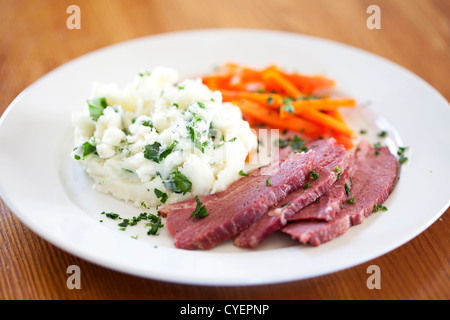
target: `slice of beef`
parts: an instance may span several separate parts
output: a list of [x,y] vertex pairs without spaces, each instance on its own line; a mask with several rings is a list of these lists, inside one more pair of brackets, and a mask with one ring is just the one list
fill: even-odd
[[234,241],[235,245],[241,247],[254,248],[264,240],[270,234],[282,228],[293,215],[303,208],[312,203],[318,198],[327,192],[336,180],[338,173],[335,169],[337,167],[341,170],[345,170],[348,164],[350,156],[344,147],[336,143],[335,139],[331,139],[315,141],[307,145],[315,152],[314,166],[313,170],[318,176],[316,179],[312,173],[307,186],[298,189],[287,196],[280,204],[273,208],[266,214],[248,228],[239,234]]
[[187,206],[184,210],[179,208],[173,212],[168,210],[166,223],[168,231],[173,235],[176,247],[186,249],[209,249],[241,232],[284,198],[287,194],[303,185],[306,181],[314,161],[314,150],[306,153],[293,154],[278,166],[269,166],[260,170],[264,175],[253,170],[249,177],[244,177],[233,184],[226,190],[212,196],[199,197],[200,201],[204,204],[209,215],[203,218],[191,217],[193,211],[192,207]]
[[348,198],[346,188],[351,191],[352,183],[352,177],[354,170],[354,165],[347,165],[347,169],[343,172],[338,168],[338,178],[327,192],[322,196],[296,213],[288,219],[289,222],[294,221],[317,220],[332,221],[335,217],[336,213],[340,210],[344,203]]
[[346,232],[352,225],[356,225],[362,223],[374,210],[375,206],[383,203],[388,197],[392,190],[397,173],[397,169],[398,165],[396,157],[391,153],[387,147],[375,148],[370,145],[367,141],[362,141],[358,146],[355,155],[355,172],[353,176],[353,184],[350,197],[353,198],[355,203],[345,203],[344,207],[336,215],[335,219],[327,222],[323,221],[312,221],[288,223],[282,230],[293,238],[298,240],[302,243],[317,246],[325,242],[332,240],[336,237]]

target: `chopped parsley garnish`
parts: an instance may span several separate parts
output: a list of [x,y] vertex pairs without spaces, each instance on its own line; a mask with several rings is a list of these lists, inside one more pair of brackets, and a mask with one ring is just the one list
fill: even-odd
[[[105,216],[114,220],[118,219],[122,219],[122,221],[118,223],[119,230],[124,231],[129,227],[137,225],[140,221],[145,220],[150,220],[150,223],[146,223],[145,226],[150,226],[151,227],[147,234],[150,235],[157,235],[158,229],[164,226],[161,222],[160,214],[158,211],[158,215],[150,214],[145,212],[141,213],[137,216],[134,216],[130,219],[123,219],[116,213],[111,212],[107,213],[108,212],[103,212],[100,214],[105,214]],[[144,201],[142,204],[146,207]],[[137,239],[137,236],[132,238]],[[104,220],[99,220],[102,222]]]
[[93,154],[97,154],[95,142],[93,143],[89,142],[91,141],[87,141],[80,146],[82,151],[82,157],[81,157],[78,155],[74,155],[74,158],[77,160],[83,159],[84,160],[88,155]]
[[156,217],[151,221],[153,222],[146,224],[146,226],[150,226],[150,228],[147,233],[149,235],[158,235],[158,230],[164,226],[161,222],[161,218],[159,217],[159,213],[158,211],[158,216],[151,214],[152,217]]
[[384,130],[382,131],[378,134],[378,137],[386,137],[388,134],[388,132]]
[[310,172],[313,179],[318,179],[319,177],[319,176],[315,171],[311,170],[308,171]]
[[240,176],[246,176],[246,177],[250,176],[250,173],[246,173],[242,170],[240,170],[239,173]]
[[401,164],[405,163],[408,159],[408,158],[402,155],[399,157],[399,163]]
[[375,156],[378,156],[379,154],[379,150],[382,146],[380,142],[377,142],[373,145],[375,149]]
[[292,105],[289,101],[289,103],[282,106],[282,109],[287,112],[290,113],[294,113],[294,110]]
[[345,191],[347,196],[351,195],[350,194],[350,188],[348,184],[349,183],[345,183]]
[[208,216],[209,213],[207,211],[205,206],[200,200],[198,196],[195,196],[195,199],[197,203],[197,205],[191,216],[192,217],[204,218],[204,217]]
[[144,71],[138,74],[140,75],[138,76],[142,77],[146,76],[150,76],[151,73],[148,71]]
[[284,204],[280,207],[285,207],[291,205],[291,202],[288,202]]
[[309,185],[311,184],[307,183],[303,186],[304,191],[305,190],[311,186]]
[[197,123],[198,122],[202,121],[202,119],[199,114],[193,114],[193,118],[186,127],[186,128],[189,133],[191,139],[194,144],[194,146],[200,150],[204,153],[204,146],[207,144],[201,142],[201,138],[202,136],[201,132],[196,132],[195,127]]
[[161,149],[161,144],[158,142],[151,144],[145,146],[144,155],[145,158],[156,162],[159,163],[167,157],[173,150],[178,143],[178,141],[174,140],[167,148],[163,149]]
[[268,105],[272,105],[273,103],[273,99],[270,95],[267,99],[267,103]]
[[399,147],[399,149],[397,153],[399,155],[403,155],[404,153],[408,148],[409,147]]
[[161,145],[159,142],[154,142],[156,143],[150,144],[145,146],[144,155],[145,158],[151,160],[155,161],[155,162],[159,163],[159,161],[158,156],[160,151]]
[[384,206],[379,204],[375,204],[373,212],[376,212],[380,210],[383,211],[388,211],[387,207]]
[[158,199],[160,199],[160,200],[164,205],[168,199],[168,197],[167,193],[163,192],[156,188],[155,187],[154,192],[155,194]]
[[367,134],[367,130],[363,129],[361,129],[360,132],[360,134]]
[[405,163],[408,159],[408,158],[404,156],[404,152],[409,148],[407,147],[399,147],[399,149],[397,153],[399,156],[399,163],[401,164]]
[[104,211],[100,214],[105,214],[106,216],[107,217],[114,220],[118,218],[119,218],[119,214],[112,212],[106,212]]
[[174,140],[166,149],[161,152],[160,153],[158,156],[159,161],[161,161],[167,157],[173,150],[178,143],[178,141]]
[[291,146],[293,150],[300,150],[304,151],[308,150],[304,146],[305,141],[301,139],[300,139],[296,134],[291,143]]
[[349,199],[348,198],[347,203],[351,204],[355,204],[357,202],[353,199],[355,198],[353,197]]
[[279,139],[278,141],[278,145],[280,148],[284,148],[288,146],[289,146],[290,142],[290,140],[288,139],[282,140],[284,139]]
[[202,102],[197,102],[197,103],[200,108],[205,109],[205,104]]
[[180,172],[177,170],[175,170],[171,172],[169,179],[169,180],[166,184],[169,189],[176,193],[181,193],[185,194],[190,191],[192,187],[192,183]]
[[95,98],[87,100],[87,101],[89,108],[90,115],[92,119],[92,120],[97,121],[100,116],[103,115],[104,110],[107,106],[107,102],[105,97],[97,97],[99,98]]
[[266,181],[266,186],[271,186],[270,181],[270,176]]

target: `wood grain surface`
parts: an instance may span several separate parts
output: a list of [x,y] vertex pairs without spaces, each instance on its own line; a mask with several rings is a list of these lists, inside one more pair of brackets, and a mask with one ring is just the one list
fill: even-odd
[[[450,72],[450,1],[446,0],[340,0],[305,1],[301,0],[137,0],[130,1],[104,0],[39,0],[0,0],[0,115],[4,112],[13,99],[30,84],[51,70],[72,59],[96,49],[132,38],[179,30],[211,28],[248,28],[281,30],[316,36],[341,42],[375,53],[407,68],[427,81],[449,100],[450,96],[449,76]],[[0,299],[204,299],[241,299],[245,300],[262,299],[288,300],[297,299],[450,299],[450,275],[449,210],[423,233],[399,248],[369,262],[338,272],[305,280],[271,285],[232,287],[207,287],[166,283],[128,275],[95,265],[63,251],[42,239],[18,220],[7,206],[0,199]],[[68,265],[78,265],[82,273],[82,289],[67,289],[66,282],[68,276],[66,272]],[[66,27],[67,7],[74,4],[81,8],[81,30],[71,30]],[[369,30],[366,25],[368,5],[377,4],[381,10],[381,29]],[[369,275],[366,271],[369,265],[378,265],[381,271],[381,289],[368,289],[366,282]]]

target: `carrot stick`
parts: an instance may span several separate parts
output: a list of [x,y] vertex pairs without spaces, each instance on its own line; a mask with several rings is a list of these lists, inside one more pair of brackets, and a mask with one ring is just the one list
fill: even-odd
[[289,74],[284,72],[284,76],[296,86],[300,90],[306,94],[310,94],[319,89],[323,89],[330,88],[335,86],[335,81],[321,76],[309,76],[293,73]]
[[221,91],[222,95],[224,101],[230,101],[242,99],[245,100],[250,100],[266,107],[273,109],[278,109],[283,102],[283,98],[281,95],[272,93],[260,93],[243,91],[223,90],[218,90]]
[[303,96],[304,94],[291,82],[286,78],[279,72],[273,69],[269,69],[265,71],[264,71],[262,75],[263,80],[272,80],[278,84],[289,96],[295,99],[296,99]]
[[294,108],[294,113],[299,114],[308,109],[322,110],[325,111],[331,110],[335,110],[339,107],[355,107],[355,99],[345,98],[338,99],[336,98],[332,99],[328,98],[323,98],[321,99],[297,100],[292,102],[293,110]]
[[269,127],[281,129],[285,129],[302,132],[310,136],[317,136],[317,134],[320,130],[320,126],[314,123],[305,120],[298,117],[290,117],[285,119],[281,119],[277,111],[268,109],[252,101],[248,100],[241,100],[237,101],[232,102],[239,106],[243,114],[248,115],[268,125]]
[[342,123],[330,116],[319,111],[313,110],[308,110],[301,114],[302,118],[309,120],[318,124],[321,124],[329,128],[337,131],[347,135],[351,137],[355,137],[356,136],[353,130],[352,130]]
[[[340,132],[334,132],[333,136],[334,136],[337,142],[338,143],[344,145],[344,146],[347,150],[353,148],[354,144],[351,137]],[[347,125],[346,124],[342,116],[338,110],[331,110],[327,112],[331,117],[332,117],[343,124]]]

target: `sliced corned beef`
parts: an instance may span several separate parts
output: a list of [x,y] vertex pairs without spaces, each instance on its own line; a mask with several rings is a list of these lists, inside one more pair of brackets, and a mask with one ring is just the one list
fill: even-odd
[[282,230],[293,238],[298,240],[302,243],[317,246],[323,243],[331,240],[347,231],[349,227],[362,223],[374,210],[377,205],[381,205],[387,198],[392,190],[397,172],[398,163],[396,157],[391,153],[387,147],[376,148],[371,146],[367,141],[362,141],[358,146],[355,155],[355,172],[352,177],[353,183],[350,197],[354,199],[354,203],[345,203],[344,207],[336,215],[335,219],[327,222],[323,221],[292,222],[287,224]]
[[351,177],[353,173],[354,165],[352,164],[347,166],[347,169],[343,172],[339,169],[337,169],[338,174],[338,178],[327,192],[322,196],[296,213],[288,219],[289,222],[293,221],[316,220],[330,221],[334,219],[336,214],[341,208],[344,203],[348,198],[346,188],[346,183],[348,190],[351,190],[352,182]]
[[337,144],[334,138],[324,140],[319,140],[309,143],[308,147],[315,151],[314,167],[313,170],[317,175],[311,173],[308,183],[304,188],[300,188],[290,194],[281,202],[258,220],[243,231],[235,238],[234,243],[236,246],[243,247],[254,248],[266,238],[270,234],[282,228],[291,217],[300,210],[313,202],[318,198],[328,191],[336,180],[338,175],[336,168],[340,170],[345,170],[350,160],[350,155],[343,146]]
[[239,233],[263,215],[272,207],[286,197],[288,193],[302,186],[306,181],[313,166],[314,158],[314,150],[306,153],[293,154],[278,166],[270,166],[260,170],[256,169],[251,172],[249,177],[244,177],[233,184],[226,190],[211,196],[199,197],[200,201],[204,204],[209,215],[203,218],[191,217],[193,209],[189,204],[184,209],[177,206],[175,211],[161,209],[167,216],[166,224],[168,230],[174,237],[175,247],[186,249],[209,249]]

